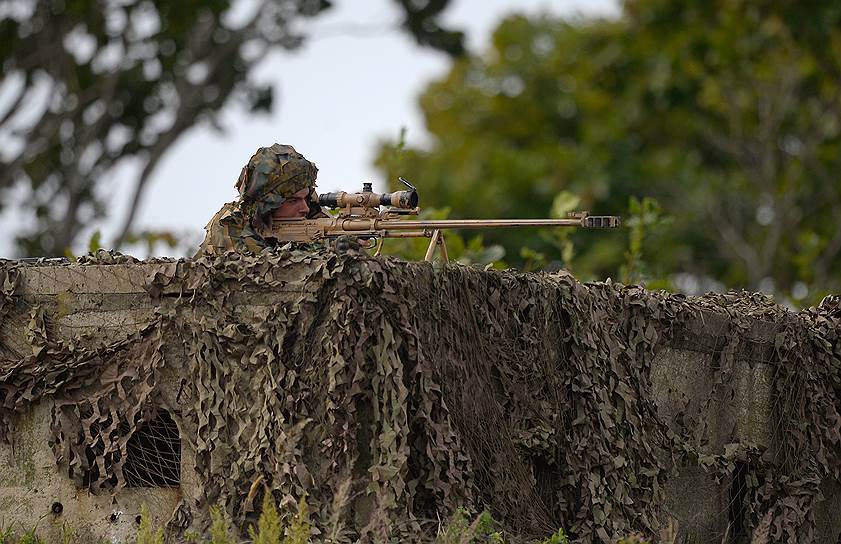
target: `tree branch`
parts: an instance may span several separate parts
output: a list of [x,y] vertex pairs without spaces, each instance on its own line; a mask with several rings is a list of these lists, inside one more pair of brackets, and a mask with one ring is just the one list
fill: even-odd
[[749,281],[753,285],[757,284],[762,275],[760,268],[759,256],[751,244],[749,244],[733,226],[732,221],[728,218],[724,220],[720,219],[722,214],[718,213],[707,205],[707,213],[710,218],[712,223],[719,235],[719,240],[724,243],[725,250],[744,263]]
[[31,77],[28,72],[24,72],[24,82],[18,95],[7,110],[0,119],[0,128],[16,113],[18,108],[21,104],[30,86],[31,81]]

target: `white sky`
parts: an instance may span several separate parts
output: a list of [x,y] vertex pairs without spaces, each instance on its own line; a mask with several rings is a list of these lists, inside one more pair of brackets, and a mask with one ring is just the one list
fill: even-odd
[[[406,126],[409,145],[422,144],[427,135],[416,99],[429,82],[445,74],[451,60],[444,54],[417,46],[409,35],[393,25],[400,15],[394,0],[335,0],[334,7],[303,27],[308,38],[300,50],[275,53],[258,68],[256,81],[275,83],[275,106],[272,115],[248,116],[235,105],[224,111],[220,118],[227,131],[219,134],[206,125],[197,126],[179,140],[160,163],[147,188],[133,229],[169,229],[200,242],[206,222],[223,204],[237,196],[233,186],[242,166],[258,147],[279,143],[291,144],[319,167],[318,186],[322,192],[336,189],[355,190],[364,181],[382,182],[372,164],[378,140],[397,137],[401,127]],[[468,48],[473,51],[486,49],[492,31],[504,16],[513,13],[549,13],[567,16],[584,15],[615,15],[618,11],[617,0],[453,0],[443,19],[448,25],[466,31]],[[110,185],[111,218],[93,226],[78,241],[77,253],[84,252],[90,231],[100,229],[105,247],[116,234],[130,198],[126,166]],[[0,238],[0,255],[12,254],[12,236]],[[138,248],[124,248],[124,252],[144,257],[146,252]],[[8,217],[3,217],[0,224],[7,233]],[[158,252],[165,254],[172,251],[159,245]]]

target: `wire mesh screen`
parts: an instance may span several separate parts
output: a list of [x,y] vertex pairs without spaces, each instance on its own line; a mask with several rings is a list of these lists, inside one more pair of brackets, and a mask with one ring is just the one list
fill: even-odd
[[168,412],[159,409],[157,416],[140,427],[129,440],[127,444],[127,455],[123,470],[128,487],[176,487],[180,485],[181,473],[181,444],[178,429],[175,422]]
[[[104,455],[104,446],[99,437],[86,447],[85,454],[88,462],[81,481],[82,485],[87,486],[98,480],[103,468],[105,473],[111,473],[114,464],[120,464],[126,487],[176,487],[180,485],[181,475],[181,443],[178,428],[172,417],[167,411],[159,409],[153,419],[141,424],[125,443],[125,456],[122,460],[119,455],[113,457]],[[117,436],[112,438],[117,445],[130,433],[128,424],[123,422],[117,425],[114,432]],[[107,484],[114,487],[117,483],[116,476],[112,475]],[[103,425],[93,424],[92,428],[97,436]],[[100,467],[101,462],[105,463],[105,467]]]

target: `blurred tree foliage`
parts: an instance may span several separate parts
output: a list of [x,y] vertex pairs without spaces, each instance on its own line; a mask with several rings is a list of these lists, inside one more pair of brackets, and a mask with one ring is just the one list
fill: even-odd
[[[0,5],[0,135],[4,144],[0,152],[0,193],[8,203],[13,186],[17,201],[24,202],[27,228],[15,234],[23,255],[62,255],[87,223],[107,213],[103,203],[114,167],[130,158],[138,170],[129,211],[116,246],[129,237],[134,215],[150,175],[168,149],[190,128],[202,122],[218,126],[217,114],[227,103],[238,102],[254,112],[269,111],[273,104],[272,85],[254,81],[251,70],[274,48],[295,49],[305,38],[295,25],[303,18],[316,16],[332,5],[329,0],[4,0]],[[402,25],[419,43],[456,55],[462,54],[462,33],[442,28],[437,21],[450,0],[395,1],[403,15]]]
[[487,242],[503,244],[509,263],[524,267],[536,253],[569,266],[581,276],[661,278],[683,290],[696,291],[719,285],[771,291],[798,303],[818,299],[825,291],[841,291],[841,179],[841,3],[827,1],[763,0],[626,0],[619,19],[609,20],[510,17],[495,30],[490,50],[457,62],[443,79],[431,84],[419,100],[433,141],[426,149],[404,149],[393,143],[383,144],[376,162],[390,179],[404,174],[419,186],[424,205],[451,208],[453,217],[534,217],[550,215],[557,195],[565,191],[580,197],[580,206],[595,213],[634,216],[630,229],[621,234],[610,232],[575,232],[572,263],[562,257],[563,250],[544,234],[519,230],[486,232]]

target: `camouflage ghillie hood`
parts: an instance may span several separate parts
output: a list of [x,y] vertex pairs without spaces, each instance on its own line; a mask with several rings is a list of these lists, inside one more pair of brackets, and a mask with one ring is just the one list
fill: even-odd
[[291,146],[276,143],[270,147],[260,147],[241,171],[236,187],[240,194],[241,202],[247,210],[251,208],[258,227],[263,225],[268,215],[282,204],[286,198],[305,188],[315,186],[317,171],[315,164],[309,161]]

